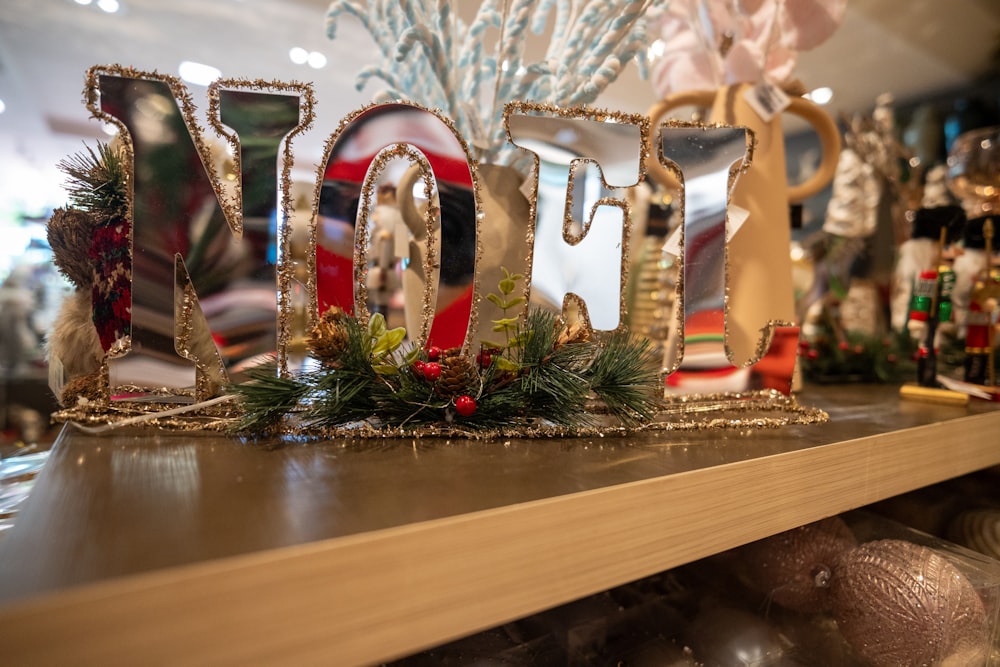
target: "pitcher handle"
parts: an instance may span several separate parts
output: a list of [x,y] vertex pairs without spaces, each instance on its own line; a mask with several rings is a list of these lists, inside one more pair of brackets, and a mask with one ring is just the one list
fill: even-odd
[[666,188],[674,190],[681,190],[681,185],[673,171],[663,166],[659,159],[659,147],[656,143],[655,129],[659,127],[660,121],[670,111],[678,107],[693,106],[708,108],[712,106],[717,91],[702,90],[700,91],[685,91],[667,96],[652,107],[648,113],[652,130],[649,137],[650,145],[647,150],[646,169],[649,177],[659,184]]
[[[834,120],[817,105],[803,97],[792,97],[787,111],[802,118],[812,126],[819,137],[822,151],[820,164],[815,173],[802,183],[788,186],[788,198],[791,203],[798,203],[816,194],[830,182],[835,174],[841,147],[840,133]],[[708,108],[713,106],[717,94],[715,90],[682,91],[668,96],[654,105],[648,113],[651,122],[650,127],[655,129],[668,112],[678,107],[689,106]],[[677,189],[681,187],[673,172],[662,165],[658,158],[658,146],[650,145],[647,152],[646,171],[653,180],[667,188]],[[655,133],[650,133],[650,143],[655,143]]]
[[814,103],[802,97],[792,97],[786,111],[798,116],[808,122],[816,132],[820,140],[822,155],[818,169],[804,182],[794,185],[789,185],[788,196],[790,203],[798,203],[818,193],[832,180],[835,174],[841,149],[841,139],[839,130],[833,118]]

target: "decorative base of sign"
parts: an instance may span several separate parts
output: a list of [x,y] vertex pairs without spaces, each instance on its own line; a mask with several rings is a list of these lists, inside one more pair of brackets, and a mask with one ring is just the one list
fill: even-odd
[[[402,426],[386,426],[374,418],[348,423],[338,427],[321,427],[303,424],[293,414],[276,425],[269,437],[293,437],[299,440],[395,438],[463,438],[488,441],[504,438],[605,437],[622,437],[641,433],[775,429],[791,425],[811,425],[827,423],[829,415],[820,409],[799,404],[795,397],[771,389],[736,393],[694,394],[667,398],[649,422],[626,427],[607,414],[604,406],[588,401],[590,421],[587,425],[567,426],[541,420],[508,420],[507,424],[473,430],[455,421]],[[244,408],[231,394],[208,402],[178,408],[175,403],[152,403],[148,401],[117,401],[111,406],[85,402],[52,414],[53,422],[70,424],[91,434],[147,432],[151,429],[173,432],[223,432],[243,436],[237,426],[247,417]]]
[[[88,71],[87,102],[95,116],[118,126],[117,148],[102,147],[61,165],[71,178],[71,208],[55,216],[49,226],[58,265],[77,285],[76,309],[65,318],[96,333],[98,345],[63,336],[52,357],[64,410],[54,417],[94,433],[131,427],[221,431],[244,437],[509,437],[611,435],[655,430],[769,427],[826,420],[824,412],[802,408],[781,392],[719,393],[663,399],[667,374],[650,341],[632,336],[623,323],[631,213],[624,191],[642,181],[651,136],[648,117],[591,109],[508,102],[503,117],[507,141],[534,154],[533,187],[522,188],[528,211],[508,210],[503,229],[523,227],[525,248],[510,248],[523,275],[483,261],[481,229],[492,222],[481,205],[479,163],[449,120],[418,105],[399,102],[368,107],[344,119],[328,142],[325,168],[317,176],[316,198],[305,257],[293,257],[290,241],[290,140],[313,121],[311,91],[307,85],[228,80],[209,86],[209,123],[232,151],[233,165],[219,168],[186,88],[175,78],[112,66]],[[417,165],[423,185],[423,226],[399,231],[398,249],[408,248],[425,276],[419,332],[388,328],[384,317],[365,308],[369,231],[379,179],[397,157]],[[568,148],[574,158],[561,168],[564,262],[579,270],[599,255],[604,265],[587,266],[576,282],[562,286],[562,314],[529,307],[539,212],[537,139],[586,131],[594,142]],[[712,230],[725,226],[729,191],[750,160],[747,134],[731,127],[661,126],[658,157],[681,156],[693,179],[712,152],[702,148],[707,135],[730,135],[734,160],[725,189],[720,184]],[[697,308],[719,314],[720,347],[731,346],[728,248],[721,233],[708,256],[684,257],[684,297],[678,317]],[[137,138],[137,100],[152,93],[170,99],[179,142],[164,149],[192,169],[169,167],[166,176],[209,175],[186,183],[191,197],[176,197],[144,169],[152,147]],[[352,165],[339,158],[341,143],[365,122],[395,117],[403,114],[402,128],[412,128],[417,115],[448,140],[441,156],[392,141]],[[577,212],[573,195],[587,168],[609,193]],[[772,320],[758,335],[761,354],[771,339],[795,343],[799,330]],[[336,195],[359,194],[352,206],[319,210],[327,182]],[[66,364],[89,348],[97,355],[95,367]],[[292,339],[304,343],[308,357],[289,362]],[[787,366],[781,375],[790,377],[795,344],[782,345]],[[424,251],[413,254],[409,234],[427,237]],[[205,202],[180,211],[164,205],[179,201]],[[266,155],[253,155],[254,139],[266,140]],[[482,294],[483,281],[497,281],[498,293]],[[480,307],[494,326],[479,332]],[[449,342],[429,328],[445,323]],[[780,385],[748,381],[739,390]],[[623,168],[614,168],[626,148],[631,156]],[[698,227],[683,241],[696,247]],[[346,176],[360,170],[366,174],[359,183]],[[614,145],[618,158],[596,149]]]

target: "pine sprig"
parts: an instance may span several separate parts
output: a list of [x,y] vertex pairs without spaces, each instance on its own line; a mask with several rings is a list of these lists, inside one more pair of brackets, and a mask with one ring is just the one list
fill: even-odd
[[659,378],[656,358],[648,339],[634,339],[626,333],[614,332],[598,351],[591,367],[591,388],[617,418],[626,426],[635,426],[651,420],[661,406],[661,401],[657,393]]
[[[637,427],[652,417],[659,402],[658,367],[647,343],[617,332],[602,340],[592,340],[581,326],[564,327],[554,313],[535,308],[513,326],[504,320],[498,323],[507,340],[505,344],[485,349],[474,364],[457,350],[403,349],[404,330],[386,328],[383,316],[373,315],[367,326],[337,308],[329,310],[312,331],[309,346],[322,367],[292,378],[275,377],[273,367],[254,371],[250,383],[233,386],[232,391],[241,396],[247,415],[235,426],[238,432],[257,434],[274,432],[286,416],[295,417],[298,430],[325,432],[360,422],[387,432],[406,433],[424,427],[472,433],[524,431],[545,424],[573,429],[596,426],[598,416],[587,408],[596,397],[604,401],[609,411],[627,427]],[[500,285],[504,300],[513,290],[512,284]]]
[[69,201],[75,207],[108,219],[126,217],[128,209],[128,181],[129,173],[122,151],[113,148],[107,143],[98,142],[96,151],[90,146],[85,146],[86,151],[75,154],[60,161],[56,166],[67,175],[66,189]]
[[250,380],[244,383],[231,385],[230,392],[241,397],[244,410],[242,418],[236,422],[232,430],[238,433],[263,434],[273,431],[286,415],[294,411],[301,402],[315,389],[306,375],[295,378],[279,377],[276,372],[276,366],[268,364],[251,369],[248,373]]
[[529,312],[524,328],[518,334],[525,339],[521,361],[524,371],[520,384],[529,411],[554,423],[565,426],[585,426],[592,422],[592,418],[585,410],[590,391],[585,372],[591,356],[587,343],[571,343],[559,344],[557,319],[553,313],[536,309]]

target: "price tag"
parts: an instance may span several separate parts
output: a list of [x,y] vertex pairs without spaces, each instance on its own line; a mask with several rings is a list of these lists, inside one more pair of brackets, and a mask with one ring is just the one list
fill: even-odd
[[778,87],[768,81],[764,80],[751,87],[744,90],[743,94],[746,101],[765,122],[769,122],[774,116],[780,113],[790,105],[790,97]]

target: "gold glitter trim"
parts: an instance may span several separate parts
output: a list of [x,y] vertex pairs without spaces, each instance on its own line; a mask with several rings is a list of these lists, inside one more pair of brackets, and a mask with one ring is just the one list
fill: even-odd
[[[299,102],[299,121],[295,128],[284,136],[279,151],[281,158],[281,168],[279,174],[280,202],[279,206],[278,249],[276,267],[278,320],[277,325],[277,367],[280,374],[287,374],[288,351],[293,333],[294,305],[292,295],[292,284],[295,280],[295,269],[291,251],[291,227],[289,223],[294,207],[291,195],[291,172],[294,161],[292,146],[293,140],[311,128],[315,118],[316,102],[312,85],[307,83],[238,79],[219,79],[208,85],[208,122],[218,135],[225,139],[232,149],[235,174],[242,174],[242,159],[239,137],[221,122],[220,93],[225,90],[265,92],[298,96]],[[242,179],[236,178],[235,183],[235,202],[242,202]],[[243,226],[241,211],[238,206],[238,233],[242,236]]]
[[[210,125],[232,148],[235,173],[241,173],[240,138],[221,123],[219,93],[223,90],[265,91],[283,94],[293,94],[299,97],[299,121],[295,128],[284,136],[280,177],[280,204],[279,249],[276,276],[278,295],[277,343],[279,372],[287,373],[287,351],[291,337],[291,325],[294,315],[291,291],[294,269],[289,246],[291,231],[288,223],[293,207],[291,199],[291,170],[294,159],[291,148],[293,139],[307,130],[314,121],[315,100],[311,85],[302,83],[238,79],[224,79],[213,82],[208,88],[208,120]],[[178,77],[116,65],[92,66],[86,73],[84,92],[85,105],[94,118],[114,125],[127,156],[125,162],[129,186],[127,194],[127,217],[134,223],[134,144],[125,123],[100,109],[100,76],[106,76],[159,82],[167,85],[177,105],[232,234],[242,237],[242,179],[236,179],[231,193],[214,167],[214,157],[196,117],[196,107],[186,85]],[[208,368],[210,360],[198,358],[196,366],[196,386],[198,398],[207,398],[216,394],[228,376],[220,357],[216,354],[218,369]],[[179,331],[175,336],[175,345],[182,356],[192,358],[180,351],[187,350],[192,326],[188,318],[174,324]],[[101,371],[107,376],[109,359],[126,356],[131,349],[131,335],[104,355]],[[183,311],[189,312],[188,302],[198,298],[185,290]],[[134,224],[129,234],[130,259],[134,259]]]
[[[358,120],[376,108],[399,108],[430,113],[447,128],[461,147],[469,167],[475,206],[475,250],[472,311],[462,349],[466,353],[478,328],[478,304],[481,299],[478,269],[481,265],[483,209],[479,165],[466,141],[458,131],[454,123],[440,112],[409,101],[371,103],[341,118],[337,128],[327,139],[317,173],[313,194],[312,219],[307,256],[310,306],[308,316],[308,329],[314,327],[318,316],[316,273],[317,228],[320,198],[326,170],[338,140]],[[355,313],[363,324],[368,324],[366,277],[368,269],[366,259],[367,245],[367,222],[377,200],[377,178],[390,160],[403,157],[419,168],[424,185],[424,197],[431,202],[435,188],[432,167],[418,147],[403,143],[396,143],[385,147],[374,157],[362,186],[362,195],[358,215],[363,224],[355,223],[354,275],[355,279]],[[433,235],[438,227],[436,217],[440,211],[430,206],[425,215],[428,235],[426,256],[423,268],[426,276],[436,275],[431,271],[438,266]],[[436,305],[431,302],[433,288],[429,280],[424,289],[419,342],[426,342]]]
[[[619,325],[615,331],[623,331],[626,327],[627,312],[625,295],[629,272],[631,210],[626,198],[605,197],[598,200],[592,207],[586,220],[581,221],[581,234],[574,234],[572,230],[575,223],[572,214],[575,170],[581,165],[592,164],[596,166],[603,187],[608,190],[617,190],[606,181],[604,171],[596,160],[589,158],[579,158],[570,163],[569,184],[566,195],[562,233],[567,245],[578,245],[586,236],[593,221],[597,207],[604,205],[622,208],[623,222],[619,294]],[[514,115],[569,118],[613,123],[638,127],[640,135],[637,185],[645,178],[650,140],[650,118],[642,114],[631,114],[590,107],[568,107],[519,101],[512,101],[505,104],[503,121],[508,143],[516,145],[510,129],[510,118]],[[577,294],[567,294],[563,301],[562,312],[565,320],[568,307],[576,306],[580,313],[579,318],[589,331],[593,331],[585,302]],[[533,184],[530,200],[530,220],[535,221],[537,217],[537,201],[540,161],[538,154],[531,151]],[[527,278],[524,293],[526,300],[530,299],[531,281],[534,256],[534,225],[529,225],[529,253],[526,264]]]
[[[813,425],[829,422],[829,414],[818,408],[800,405],[794,396],[782,394],[774,389],[738,393],[722,393],[680,396],[667,399],[664,408],[650,423],[634,428],[623,427],[608,416],[603,423],[581,428],[562,427],[546,423],[514,424],[506,428],[486,430],[468,430],[449,424],[411,428],[382,428],[372,422],[359,422],[352,426],[330,429],[305,429],[292,418],[283,423],[278,436],[312,440],[394,438],[460,438],[473,440],[492,441],[503,438],[551,438],[620,437],[643,433],[669,431],[739,431],[774,429],[794,425]],[[77,405],[53,414],[53,421],[61,423],[71,422],[93,427],[101,427],[141,415],[147,415],[146,427],[167,431],[194,432],[224,432],[243,415],[238,402],[215,404],[184,415],[156,417],[154,413],[177,407],[175,403],[119,401],[110,406],[96,406],[84,400]],[[592,410],[597,417],[602,411],[598,405]]]

